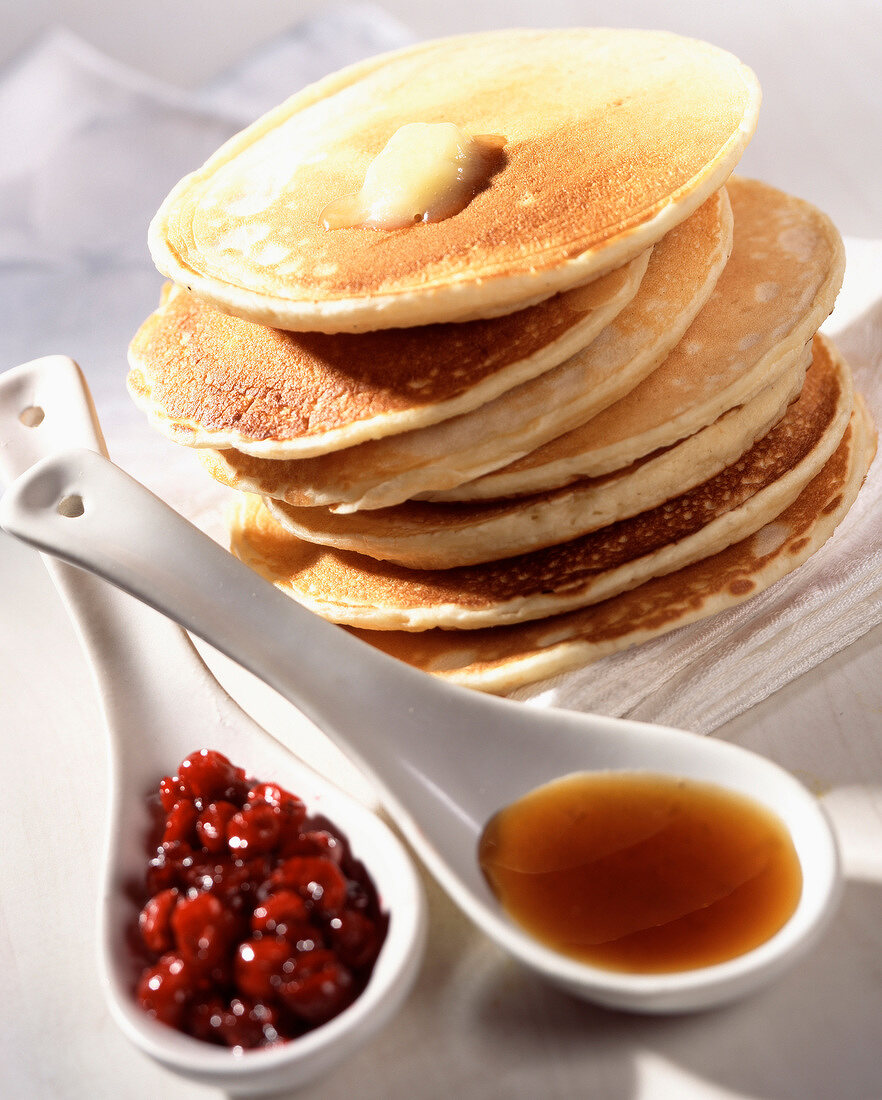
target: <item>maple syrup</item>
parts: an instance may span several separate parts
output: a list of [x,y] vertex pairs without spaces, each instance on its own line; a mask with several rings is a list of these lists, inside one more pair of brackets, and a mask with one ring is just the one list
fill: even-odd
[[486,826],[479,844],[479,862],[489,885],[511,917],[542,942],[564,954],[595,965],[628,972],[672,972],[719,963],[745,953],[772,937],[794,912],[802,891],[802,871],[789,833],[779,818],[751,799],[716,785],[641,772],[576,773],[537,789],[497,813]]

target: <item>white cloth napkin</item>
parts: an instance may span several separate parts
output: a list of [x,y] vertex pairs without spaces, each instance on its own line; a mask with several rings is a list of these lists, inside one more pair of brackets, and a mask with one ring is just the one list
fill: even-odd
[[[311,80],[343,64],[410,41],[407,30],[370,4],[341,4],[293,28],[194,94],[169,88],[106,59],[65,31],[54,32],[0,74],[0,341],[0,370],[44,354],[61,352],[75,357],[88,377],[114,459],[196,521],[218,513],[223,491],[202,473],[190,454],[153,433],[125,394],[125,349],[136,327],[156,305],[161,283],[145,248],[146,225],[168,189],[243,124]],[[553,704],[649,719],[708,732],[882,622],[882,471],[877,460],[855,508],[827,546],[796,573],[742,606],[630,651],[517,693],[537,705]],[[878,422],[882,424],[882,242],[849,240],[846,284],[828,329],[835,335]]]

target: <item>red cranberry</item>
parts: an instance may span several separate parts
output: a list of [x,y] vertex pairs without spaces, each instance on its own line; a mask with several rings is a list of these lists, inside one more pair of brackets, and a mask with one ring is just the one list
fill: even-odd
[[285,860],[270,877],[270,883],[276,887],[286,887],[294,890],[311,903],[318,912],[332,914],[344,907],[347,894],[346,880],[337,865],[328,858],[316,856],[295,856]]
[[304,820],[306,815],[306,808],[301,799],[273,783],[257,783],[250,787],[247,794],[248,803],[253,804],[264,802],[278,807],[284,810],[288,817],[297,819],[298,824]]
[[226,832],[227,842],[231,850],[241,855],[248,854],[263,854],[271,852],[275,847],[281,831],[281,809],[263,802],[247,807],[233,815],[228,822]]
[[259,1002],[254,1002],[247,998],[234,998],[223,1015],[220,1030],[222,1036],[227,1045],[234,1048],[250,1049],[273,1045],[281,1040],[278,1028],[278,1013],[271,1007]]
[[342,862],[344,854],[343,846],[335,836],[326,830],[308,830],[286,838],[283,848],[283,854],[287,856],[301,855],[306,856],[322,856],[330,859],[339,866]]
[[159,795],[162,808],[168,813],[177,805],[184,796],[182,787],[177,777],[166,776],[160,781],[159,788]]
[[309,1023],[316,1025],[329,1019],[338,1013],[351,1001],[353,994],[352,974],[336,958],[332,952],[327,950],[316,950],[298,955],[293,977],[282,982],[279,992],[280,997],[291,1011]]
[[224,1015],[227,1010],[227,1006],[222,998],[215,994],[199,999],[191,1004],[186,1016],[186,1025],[185,1029],[188,1033],[201,1040],[221,1044],[225,1042],[222,1027]]
[[206,850],[213,853],[219,853],[225,851],[227,846],[226,831],[228,822],[237,812],[237,807],[231,802],[221,800],[210,804],[200,813],[196,828],[199,839]]
[[201,893],[193,897],[180,900],[171,916],[171,926],[180,955],[188,963],[200,970],[209,970],[222,964],[228,954],[235,932],[235,918],[219,899],[211,894]]
[[177,869],[174,863],[166,858],[166,854],[162,849],[149,861],[146,879],[146,887],[149,894],[153,895],[177,885],[178,881]]
[[238,911],[247,908],[249,912],[257,902],[264,882],[269,876],[273,861],[264,855],[248,859],[233,859],[227,862],[223,876],[213,891],[229,905]]
[[196,841],[196,824],[199,816],[198,812],[192,802],[182,801],[175,805],[173,809],[169,811],[162,840],[163,844],[176,842],[189,843]]
[[378,955],[381,944],[381,934],[375,922],[361,912],[353,910],[344,910],[341,914],[330,921],[328,928],[328,939],[329,945],[343,962],[354,969],[360,969],[373,963]]
[[223,881],[225,872],[224,865],[215,857],[203,861],[195,857],[188,867],[181,869],[182,891],[204,893],[217,893],[217,885]]
[[234,766],[225,756],[216,751],[204,749],[191,754],[182,761],[178,770],[178,777],[181,788],[188,797],[201,800],[206,805],[212,801],[223,800],[235,801],[244,789],[245,776],[243,770]]
[[172,949],[174,942],[170,919],[179,897],[178,890],[173,888],[163,890],[157,893],[146,903],[139,916],[139,928],[143,942],[149,950],[159,955],[166,953]]
[[296,893],[290,890],[282,890],[269,896],[254,910],[251,922],[252,931],[288,937],[288,929],[297,930],[309,924],[309,914],[304,900]]
[[259,999],[273,999],[286,973],[293,971],[292,949],[285,939],[272,937],[248,940],[239,945],[235,958],[233,972],[237,988],[244,995]]
[[142,1008],[157,1019],[173,1027],[180,1026],[188,1002],[196,990],[196,983],[193,973],[181,957],[174,954],[166,954],[161,957],[156,965],[146,970],[142,975],[137,987],[136,996]]

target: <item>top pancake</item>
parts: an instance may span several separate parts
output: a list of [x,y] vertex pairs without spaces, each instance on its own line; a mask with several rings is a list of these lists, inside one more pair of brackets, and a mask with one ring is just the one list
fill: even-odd
[[[584,30],[495,32],[431,42],[356,65],[307,88],[242,132],[171,192],[150,227],[150,247],[159,270],[222,309],[263,324],[304,331],[360,331],[499,315],[595,278],[634,257],[695,210],[730,175],[755,127],[760,95],[755,76],[732,55],[706,44],[660,32]],[[324,229],[319,216],[327,202],[359,190],[368,166],[399,127],[409,122],[454,122],[473,135],[492,134],[505,138],[504,164],[462,212],[443,220],[393,231],[358,228]]]

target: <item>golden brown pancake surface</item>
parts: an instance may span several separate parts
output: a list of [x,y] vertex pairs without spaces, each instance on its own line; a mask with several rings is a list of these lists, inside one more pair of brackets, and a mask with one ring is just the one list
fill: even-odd
[[[149,246],[162,273],[230,312],[269,325],[300,330],[351,331],[465,319],[509,311],[612,270],[648,247],[723,184],[754,130],[760,99],[756,78],[738,59],[712,46],[668,33],[602,29],[494,31],[431,42],[354,66],[302,91],[237,136],[173,190],[152,223]],[[461,212],[438,222],[392,231],[355,228],[325,230],[320,219],[325,204],[359,189],[371,162],[402,124],[453,122],[470,133],[504,137],[504,163]]]

